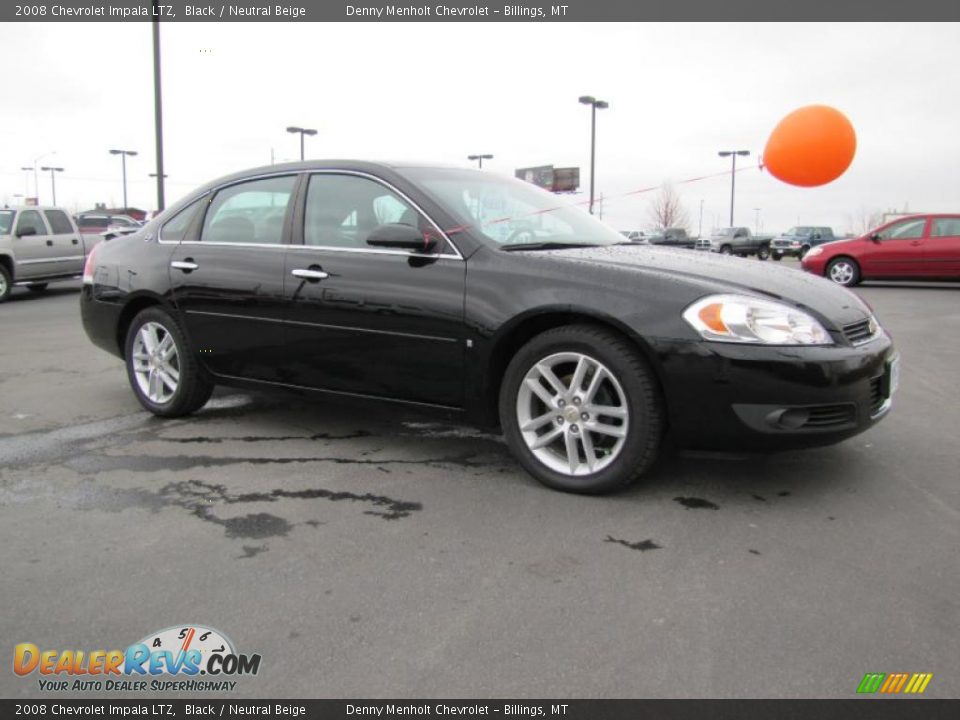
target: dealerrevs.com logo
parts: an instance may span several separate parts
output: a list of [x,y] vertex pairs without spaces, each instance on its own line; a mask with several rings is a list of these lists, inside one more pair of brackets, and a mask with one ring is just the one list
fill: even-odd
[[35,644],[28,642],[17,644],[14,649],[13,669],[16,676],[27,677],[36,673],[40,691],[106,691],[153,692],[232,691],[237,685],[236,677],[256,675],[260,669],[261,655],[237,653],[231,641],[219,631],[198,625],[185,625],[171,627],[149,635],[123,650],[77,650],[41,649]]

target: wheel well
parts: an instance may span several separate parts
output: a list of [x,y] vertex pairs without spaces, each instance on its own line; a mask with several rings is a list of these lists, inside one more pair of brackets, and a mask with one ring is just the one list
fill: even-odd
[[129,328],[134,318],[143,310],[149,307],[163,305],[157,298],[146,296],[142,296],[130,301],[123,309],[118,320],[116,335],[117,344],[121,357],[125,354],[126,337]]
[[826,263],[824,267],[825,273],[831,265],[839,260],[844,260],[852,263],[857,269],[859,273],[860,267],[856,259],[851,256],[843,255],[838,255],[833,257]]
[[527,318],[520,322],[503,337],[492,350],[487,368],[488,385],[485,400],[484,412],[493,424],[499,424],[498,407],[500,390],[507,366],[519,349],[535,336],[552,329],[568,325],[585,324],[601,327],[621,336],[637,349],[651,368],[662,400],[666,402],[663,385],[651,351],[640,338],[614,323],[604,319],[582,313],[572,312],[548,312]]

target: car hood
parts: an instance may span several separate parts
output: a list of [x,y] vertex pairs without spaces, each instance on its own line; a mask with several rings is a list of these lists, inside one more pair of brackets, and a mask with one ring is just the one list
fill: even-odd
[[782,300],[801,308],[808,309],[838,327],[871,316],[871,311],[854,293],[825,279],[799,270],[773,263],[734,257],[649,246],[619,245],[612,246],[541,251],[534,253],[564,263],[635,269],[638,274],[666,276],[689,284],[699,291],[698,297],[715,292],[740,292]]

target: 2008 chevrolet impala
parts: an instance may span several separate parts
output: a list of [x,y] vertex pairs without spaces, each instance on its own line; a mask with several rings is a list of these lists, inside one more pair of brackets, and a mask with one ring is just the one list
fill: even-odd
[[199,189],[133,235],[99,244],[87,263],[81,303],[83,323],[92,342],[124,359],[134,394],[147,410],[161,416],[182,416],[203,407],[215,384],[277,386],[454,408],[478,424],[500,423],[511,450],[530,473],[553,489],[595,493],[624,487],[651,465],[667,432],[680,447],[711,449],[783,449],[834,443],[865,430],[887,413],[897,384],[898,359],[891,342],[866,305],[845,288],[794,270],[739,259],[624,243],[623,237],[578,209],[558,207],[558,198],[525,183],[473,170],[333,161],[273,166],[236,174]]

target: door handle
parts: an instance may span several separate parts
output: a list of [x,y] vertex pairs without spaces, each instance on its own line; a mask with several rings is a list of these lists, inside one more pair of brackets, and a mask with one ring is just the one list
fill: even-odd
[[189,258],[182,261],[171,261],[170,266],[175,269],[178,269],[186,273],[189,273],[195,270],[200,266]]
[[79,242],[77,238],[73,238],[72,240],[72,244],[77,245]]
[[319,269],[295,269],[290,272],[295,277],[312,282],[315,282],[329,277],[329,274]]
[[922,244],[920,240],[914,240],[910,242],[910,245],[915,247],[920,245]]
[[54,244],[52,240],[47,240],[46,243],[47,246],[53,246],[53,244]]

